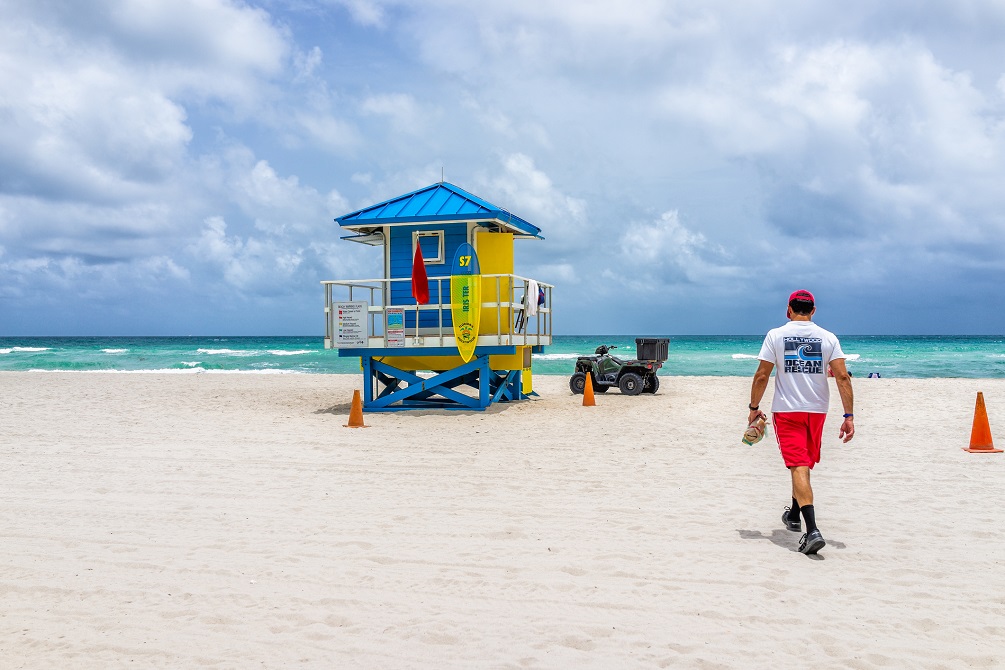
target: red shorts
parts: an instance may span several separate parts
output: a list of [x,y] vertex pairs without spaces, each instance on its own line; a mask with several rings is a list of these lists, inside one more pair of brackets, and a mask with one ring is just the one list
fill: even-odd
[[820,460],[822,437],[826,414],[802,412],[779,412],[773,414],[774,432],[786,467],[808,466],[811,470]]

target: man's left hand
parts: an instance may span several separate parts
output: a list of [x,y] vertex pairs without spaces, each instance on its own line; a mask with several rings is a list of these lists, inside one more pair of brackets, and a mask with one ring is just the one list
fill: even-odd
[[839,431],[839,437],[843,443],[849,442],[854,436],[855,430],[853,417],[849,417],[844,419]]

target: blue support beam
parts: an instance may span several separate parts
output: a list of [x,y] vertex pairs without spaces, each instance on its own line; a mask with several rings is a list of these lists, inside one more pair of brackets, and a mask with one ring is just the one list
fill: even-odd
[[[363,356],[364,393],[363,406],[364,411],[398,411],[412,409],[460,409],[483,411],[495,402],[509,402],[528,398],[521,391],[521,370],[493,371],[489,366],[489,356],[476,356],[470,361],[455,368],[424,378],[414,372],[398,369],[372,356]],[[474,396],[463,393],[457,387],[471,387],[478,393]]]
[[520,390],[521,382],[521,370],[510,370],[507,375],[496,375],[496,383],[497,387],[495,393],[492,398],[492,402],[509,401],[523,399],[523,395]]

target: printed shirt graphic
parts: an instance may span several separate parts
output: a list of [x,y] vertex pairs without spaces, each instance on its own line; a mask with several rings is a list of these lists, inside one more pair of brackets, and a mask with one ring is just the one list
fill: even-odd
[[807,337],[783,337],[784,364],[783,369],[787,373],[824,374],[822,339]]
[[772,412],[799,412],[826,413],[829,407],[830,391],[826,373],[827,367],[832,360],[845,357],[837,337],[832,333],[809,321],[791,321],[785,325],[768,332],[758,357],[775,365],[775,389],[771,407]]

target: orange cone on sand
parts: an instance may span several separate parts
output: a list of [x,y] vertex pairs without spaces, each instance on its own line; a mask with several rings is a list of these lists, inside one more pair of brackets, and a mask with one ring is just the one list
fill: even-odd
[[592,383],[591,374],[586,374],[585,383],[583,394],[583,406],[596,406],[596,405]]
[[354,428],[365,427],[369,427],[364,425],[361,398],[359,390],[354,390],[353,398],[349,416],[348,423],[343,426],[346,427],[350,427]]
[[991,432],[984,399],[982,392],[978,392],[977,396],[975,412],[970,443],[970,447],[963,450],[973,453],[1002,453],[1003,450],[994,448]]

